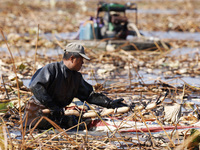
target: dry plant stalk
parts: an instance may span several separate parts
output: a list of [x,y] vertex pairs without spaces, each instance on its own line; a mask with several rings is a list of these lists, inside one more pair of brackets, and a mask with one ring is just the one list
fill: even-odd
[[21,105],[20,92],[18,79],[15,63],[14,58],[10,49],[8,45],[7,41],[5,37],[2,29],[0,27],[0,31],[4,39],[9,52],[11,57],[11,60],[13,64],[13,68],[15,75],[17,85],[18,93],[18,99],[19,109],[20,121],[22,136],[22,149],[24,145],[24,134],[23,125],[22,118]]
[[[48,118],[44,116],[42,116],[35,125],[35,126],[28,131],[27,130],[27,134],[29,132],[31,136],[32,136],[34,140],[32,140],[27,143],[26,143],[25,147],[33,147],[30,145],[34,145],[37,140],[40,136],[37,136],[35,139],[32,134],[34,130],[35,130],[38,125],[42,120],[43,119],[47,120],[52,126],[60,132],[59,134],[54,136],[47,141],[48,142],[46,142],[42,144],[46,144],[59,135],[61,135],[62,133],[63,137],[66,137],[66,139],[70,144],[76,146],[74,145],[78,145],[79,144],[75,141],[69,136],[68,135],[66,132],[66,131],[70,130],[75,127],[80,125],[81,124],[77,124],[77,125],[70,128],[66,130],[64,130],[58,126],[55,122],[52,121]],[[87,131],[86,133],[87,136]],[[85,129],[87,130],[87,128]],[[85,125],[86,127],[86,124]]]
[[1,77],[2,82],[0,83],[3,83],[3,86],[5,90],[7,97],[8,101],[9,99],[9,95],[5,85],[3,73]]
[[151,133],[149,129],[143,116],[140,110],[139,109],[139,113],[142,119],[145,124],[145,126],[146,126],[148,131],[150,135],[153,146],[154,148],[155,146],[155,144]]
[[153,115],[156,120],[156,122],[160,125],[162,129],[165,133],[168,138],[173,146],[174,148],[175,146],[175,145],[169,136],[166,131],[163,127],[163,125],[159,122],[157,118],[152,111],[150,111],[152,115]]
[[35,61],[33,71],[33,75],[36,70],[36,68],[37,54],[37,49],[39,37],[39,23],[38,25],[38,30],[36,43],[35,54],[34,59]]
[[181,150],[188,147],[191,142],[192,144],[192,141],[196,138],[198,138],[196,137],[200,135],[200,132],[198,131],[196,132],[189,137],[180,145],[175,148],[175,150]]

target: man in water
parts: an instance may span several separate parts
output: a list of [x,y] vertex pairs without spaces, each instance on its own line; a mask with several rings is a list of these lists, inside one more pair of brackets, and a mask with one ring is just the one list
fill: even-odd
[[[42,109],[49,109],[50,113],[46,116],[50,119],[54,121],[59,125],[64,128],[68,128],[75,125],[74,120],[68,116],[64,116],[64,107],[70,104],[75,97],[82,101],[82,102],[86,101],[89,103],[108,108],[115,108],[119,107],[126,106],[126,104],[122,103],[123,99],[112,100],[108,98],[108,97],[101,93],[97,93],[93,91],[93,87],[83,79],[82,74],[78,72],[81,68],[83,64],[83,59],[90,60],[90,58],[85,55],[84,48],[83,46],[77,43],[69,43],[65,48],[63,56],[63,60],[60,62],[56,62],[48,64],[41,68],[37,70],[33,76],[29,85],[33,95],[26,106],[24,116],[24,125],[33,125],[37,122],[39,117],[44,116]],[[45,129],[50,127],[50,123],[43,119],[37,127]]]

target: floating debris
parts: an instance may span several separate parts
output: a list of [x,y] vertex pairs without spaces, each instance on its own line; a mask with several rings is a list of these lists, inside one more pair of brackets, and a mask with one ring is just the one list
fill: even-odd
[[[173,49],[165,51],[159,48],[155,51],[146,50],[126,51],[122,49],[117,49],[109,44],[109,51],[101,51],[96,49],[97,45],[92,48],[86,47],[86,52],[92,60],[89,62],[85,62],[81,71],[86,79],[94,86],[95,91],[103,92],[112,99],[123,98],[128,107],[113,109],[106,109],[92,105],[76,105],[80,101],[76,99],[71,105],[66,107],[66,115],[73,114],[81,118],[79,124],[69,129],[63,129],[47,118],[42,118],[49,121],[54,127],[47,130],[40,130],[35,127],[26,128],[22,128],[22,117],[25,105],[32,95],[27,85],[25,87],[25,81],[29,81],[35,70],[53,61],[60,61],[62,58],[62,50],[60,47],[68,42],[63,39],[58,41],[55,35],[61,35],[67,32],[77,32],[79,28],[81,20],[87,20],[88,15],[94,16],[94,11],[85,11],[86,8],[96,9],[96,1],[84,1],[84,10],[78,9],[81,5],[74,1],[57,1],[50,5],[48,1],[33,2],[5,0],[0,3],[0,21],[3,23],[0,29],[6,36],[6,40],[0,35],[0,50],[1,54],[0,65],[1,82],[0,89],[0,114],[1,118],[0,135],[1,149],[116,149],[171,149],[192,148],[199,145],[199,130],[200,126],[199,117],[200,85],[199,81],[200,73],[200,64],[199,41],[168,39]],[[137,2],[139,7],[146,10],[155,9],[176,9],[177,14],[150,14],[139,12],[138,17],[143,19],[138,22],[138,28],[142,30],[160,31],[199,32],[199,14],[193,10],[200,8],[197,1],[183,1],[154,1],[150,2],[142,1]],[[14,62],[7,48],[9,47],[13,56]],[[37,40],[37,32],[39,31],[39,37]],[[76,130],[80,127],[85,130]],[[133,19],[133,15],[127,14]],[[187,12],[181,8],[186,8]],[[44,110],[47,114],[49,110]],[[167,95],[164,94],[168,91]]]

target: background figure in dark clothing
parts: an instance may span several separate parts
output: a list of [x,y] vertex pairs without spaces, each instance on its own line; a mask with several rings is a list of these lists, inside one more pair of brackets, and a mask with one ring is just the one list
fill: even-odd
[[[77,43],[71,43],[66,46],[64,51],[63,60],[60,62],[51,63],[36,71],[36,72],[33,76],[29,85],[33,95],[26,105],[24,116],[24,125],[30,126],[30,122],[32,126],[39,120],[32,121],[36,118],[44,115],[42,111],[43,109],[48,108],[50,111],[50,113],[45,115],[62,127],[67,128],[71,126],[75,125],[73,117],[68,116],[64,116],[64,107],[70,104],[75,97],[82,101],[82,102],[86,101],[91,104],[96,104],[96,105],[108,108],[115,108],[123,106],[126,106],[126,104],[122,103],[123,99],[113,100],[110,99],[106,96],[100,93],[95,93],[92,86],[83,79],[82,74],[78,72],[81,68],[83,64],[83,59],[90,60],[90,58],[85,55],[84,48],[83,46]],[[43,120],[38,127],[41,128],[50,128],[49,124],[50,125],[47,121]]]

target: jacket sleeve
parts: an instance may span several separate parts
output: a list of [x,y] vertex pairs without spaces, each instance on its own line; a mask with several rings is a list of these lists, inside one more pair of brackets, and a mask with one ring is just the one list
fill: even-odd
[[85,81],[81,74],[80,73],[81,78],[80,76],[80,82],[78,90],[78,93],[76,97],[82,101],[84,101],[88,99],[91,93],[92,91],[93,93],[93,89],[92,85]]
[[112,100],[108,98],[108,97],[101,93],[92,92],[87,100],[88,103],[93,104],[104,107],[109,108],[111,108],[111,104]]
[[48,65],[46,66],[45,66],[37,71],[33,76],[29,85],[31,91],[38,100],[44,105],[49,108],[54,106],[55,105],[52,99],[48,93],[47,92],[47,88],[51,82],[50,82],[53,78],[54,75],[52,71],[54,70],[49,68],[51,67]]
[[79,87],[78,94],[77,98],[78,98],[82,101],[86,101],[91,104],[93,104],[104,107],[109,108],[110,108],[110,104],[111,100],[108,97],[101,93],[97,93],[93,91],[93,87],[83,79],[82,74],[81,76],[81,81]]

